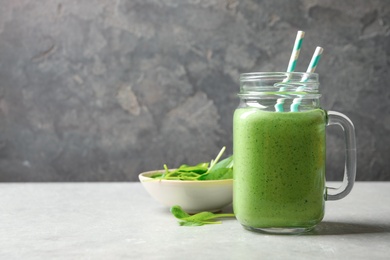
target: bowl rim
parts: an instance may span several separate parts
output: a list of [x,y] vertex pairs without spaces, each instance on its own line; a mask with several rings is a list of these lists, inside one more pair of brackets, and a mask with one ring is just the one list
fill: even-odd
[[[160,170],[154,170],[143,172],[138,175],[140,182],[144,182],[150,180],[154,180],[159,182],[174,183],[193,184],[197,183],[201,184],[208,183],[232,183],[233,179],[212,180],[167,180],[161,179],[161,180],[150,178],[149,176],[157,172],[161,172],[166,170],[162,169],[158,169]],[[168,169],[171,170],[176,170],[174,169]]]

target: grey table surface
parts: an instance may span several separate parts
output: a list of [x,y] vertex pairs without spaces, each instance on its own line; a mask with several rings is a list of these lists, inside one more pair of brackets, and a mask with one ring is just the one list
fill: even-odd
[[[195,227],[180,227],[167,208],[154,201],[144,190],[140,183],[0,183],[0,259],[390,259],[390,182],[355,183],[353,191],[344,200],[327,202],[325,218],[312,233],[297,236],[277,235],[268,235],[246,231],[234,218],[223,220],[223,224]],[[224,211],[232,211],[231,207],[227,207]]]

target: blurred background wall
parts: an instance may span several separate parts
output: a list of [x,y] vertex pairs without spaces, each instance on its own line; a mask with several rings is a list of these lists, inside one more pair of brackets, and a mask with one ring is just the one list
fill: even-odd
[[[0,3],[0,181],[136,181],[139,172],[162,168],[164,163],[171,167],[176,167],[183,163],[196,163],[213,159],[222,146],[227,146],[228,153],[232,153],[232,114],[237,105],[238,78],[240,73],[259,71],[286,71],[297,30],[304,30],[306,35],[296,71],[304,71],[316,46],[324,47],[324,54],[317,71],[320,75],[323,108],[345,113],[355,123],[358,145],[358,163],[357,180],[390,180],[390,0],[292,0],[288,1],[182,0],[92,0],[40,0],[8,0]],[[328,128],[327,180],[340,180],[343,172],[344,150],[341,130]]]

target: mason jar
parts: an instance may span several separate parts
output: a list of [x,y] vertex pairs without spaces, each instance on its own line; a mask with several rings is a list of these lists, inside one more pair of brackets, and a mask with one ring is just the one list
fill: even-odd
[[[234,158],[233,207],[237,219],[245,228],[254,231],[271,233],[296,234],[311,230],[323,219],[325,200],[337,200],[346,196],[351,190],[354,184],[356,169],[356,149],[354,127],[351,121],[344,115],[338,112],[324,110],[320,105],[319,78],[317,73],[258,72],[241,74],[240,78],[239,105],[234,113],[233,122],[233,154]],[[326,187],[325,175],[326,153],[326,125],[340,125],[344,133],[346,146],[345,157],[345,172],[342,186],[335,188]]]

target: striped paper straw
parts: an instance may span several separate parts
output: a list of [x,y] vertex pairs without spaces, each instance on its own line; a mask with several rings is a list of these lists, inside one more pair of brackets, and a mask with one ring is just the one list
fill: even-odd
[[[309,73],[314,73],[318,64],[319,61],[323,52],[323,48],[321,47],[316,47],[315,51],[310,62],[306,72]],[[305,75],[303,80],[301,81],[306,81],[308,77],[308,75]]]
[[[295,69],[300,52],[305,33],[304,31],[298,31],[296,37],[289,63],[287,68],[287,72],[293,72]],[[276,100],[278,101],[275,105],[275,110],[278,112],[283,112],[284,110],[283,106],[284,104],[284,100],[286,99],[280,98]],[[278,91],[284,91],[286,87],[282,87],[278,89],[280,90]],[[290,79],[286,78],[283,82],[286,82]]]
[[295,69],[300,52],[301,48],[305,33],[304,31],[298,31],[297,34],[294,45],[291,57],[288,65],[287,72],[293,72]]
[[[319,61],[322,55],[323,49],[322,47],[316,47],[315,51],[310,62],[308,67],[306,71],[306,73],[314,73],[318,64]],[[298,112],[299,106],[301,104],[302,98],[295,98],[293,101],[293,102],[290,107],[290,110],[293,112]],[[301,81],[305,83],[308,79],[308,74],[304,75],[304,76]],[[303,87],[299,87],[295,90],[297,91],[301,91],[305,88]]]

